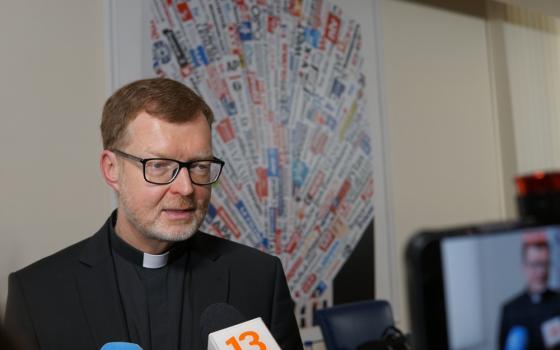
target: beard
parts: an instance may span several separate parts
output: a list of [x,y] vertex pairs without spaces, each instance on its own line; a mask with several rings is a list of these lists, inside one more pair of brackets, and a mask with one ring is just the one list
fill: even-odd
[[180,208],[195,208],[190,218],[184,221],[170,222],[166,221],[162,214],[162,208],[152,209],[155,213],[155,217],[151,219],[147,218],[148,215],[144,215],[138,210],[133,210],[134,207],[125,195],[120,201],[120,209],[122,209],[125,216],[133,228],[145,238],[168,242],[177,242],[186,240],[193,236],[198,230],[202,223],[207,212],[209,200],[203,200],[196,202],[194,200],[182,199],[179,201],[175,201],[171,204],[167,203],[167,207]]

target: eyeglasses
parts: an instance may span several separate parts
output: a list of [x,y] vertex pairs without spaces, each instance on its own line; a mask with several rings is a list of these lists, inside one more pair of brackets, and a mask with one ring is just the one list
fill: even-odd
[[174,181],[182,168],[186,168],[188,172],[191,182],[196,185],[209,185],[217,181],[226,162],[215,157],[209,160],[194,160],[186,162],[182,162],[177,160],[164,158],[149,158],[143,159],[113,148],[112,152],[125,158],[139,162],[143,165],[143,174],[146,181],[153,184],[162,185],[168,184]]
[[548,261],[535,261],[533,262],[525,262],[525,265],[529,268],[534,270],[537,269],[544,269],[542,270],[549,268],[550,264]]

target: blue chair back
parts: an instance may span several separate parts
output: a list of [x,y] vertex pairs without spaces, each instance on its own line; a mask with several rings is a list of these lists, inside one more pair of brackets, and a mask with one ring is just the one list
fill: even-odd
[[369,300],[365,301],[338,305],[328,308],[317,310],[315,312],[315,323],[319,325],[323,334],[323,337],[327,350],[353,350],[365,343],[381,339],[384,331],[390,326],[394,326],[394,322],[390,304],[384,300]]

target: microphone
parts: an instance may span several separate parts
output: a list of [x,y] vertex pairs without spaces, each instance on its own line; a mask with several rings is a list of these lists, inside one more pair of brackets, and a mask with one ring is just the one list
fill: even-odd
[[509,332],[507,336],[504,350],[526,350],[528,343],[528,332],[526,328],[521,326],[514,326]]
[[202,335],[203,345],[203,349],[207,348],[209,334],[218,330],[226,328],[236,324],[241,323],[247,320],[239,311],[232,306],[226,303],[215,303],[206,308],[201,315],[200,320],[200,330]]
[[560,317],[554,317],[544,322],[541,326],[541,331],[545,347],[548,348],[556,348],[560,343]]
[[236,350],[262,349],[273,350],[281,350],[274,338],[260,317],[247,321],[243,322],[246,318],[237,310],[231,305],[224,303],[217,303],[209,306],[202,314],[200,320],[201,331],[204,349],[213,350],[231,350],[232,348]]
[[104,344],[100,350],[142,350],[142,349],[139,345],[131,343],[125,342],[110,342],[112,343],[108,343]]

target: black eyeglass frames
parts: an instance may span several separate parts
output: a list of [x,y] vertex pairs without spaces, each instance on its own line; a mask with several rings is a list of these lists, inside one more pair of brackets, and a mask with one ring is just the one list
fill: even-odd
[[143,173],[145,181],[153,184],[164,185],[173,182],[182,168],[186,168],[192,183],[198,185],[209,185],[215,183],[219,177],[225,164],[223,160],[215,157],[207,160],[195,160],[183,162],[174,159],[162,158],[140,158],[117,149],[110,150],[120,156],[141,163],[143,167]]

